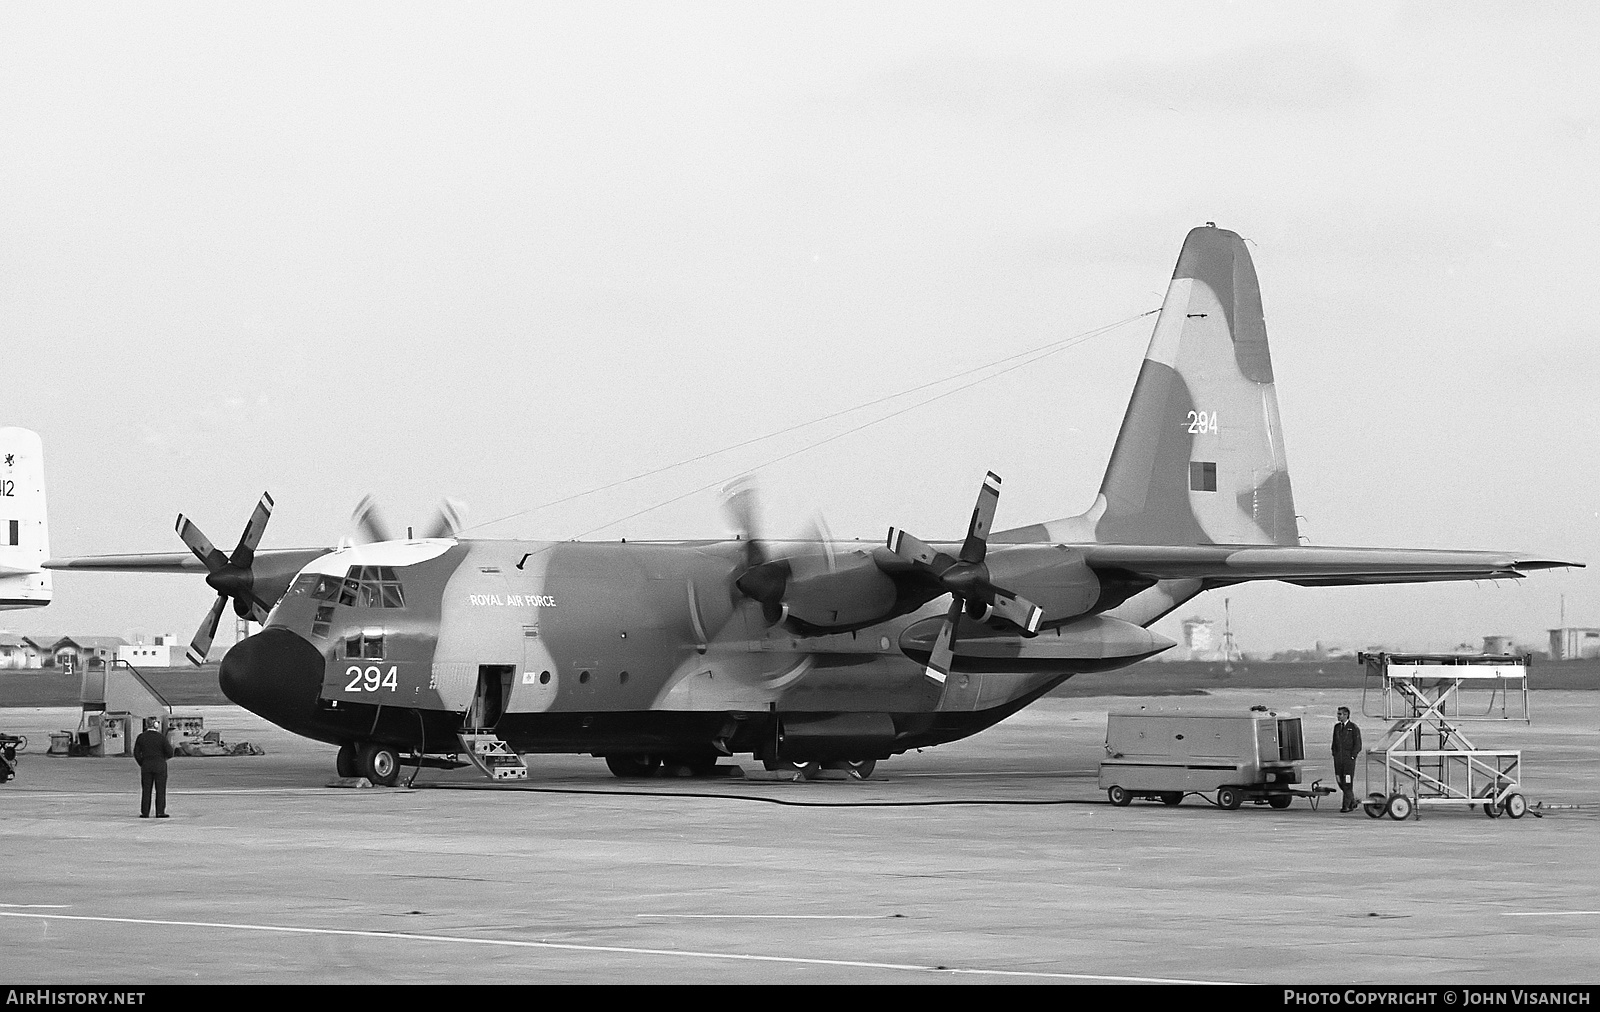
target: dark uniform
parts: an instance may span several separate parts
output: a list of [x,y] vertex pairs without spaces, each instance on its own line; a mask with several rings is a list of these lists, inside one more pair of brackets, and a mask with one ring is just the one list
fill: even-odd
[[147,728],[136,738],[133,748],[133,755],[141,769],[141,818],[149,817],[153,790],[155,799],[156,818],[168,818],[165,811],[168,761],[175,753],[168,739],[156,728]]
[[1361,729],[1347,718],[1335,723],[1332,740],[1332,751],[1336,779],[1345,794],[1340,812],[1347,812],[1359,807],[1353,791],[1353,778],[1356,760],[1362,749]]

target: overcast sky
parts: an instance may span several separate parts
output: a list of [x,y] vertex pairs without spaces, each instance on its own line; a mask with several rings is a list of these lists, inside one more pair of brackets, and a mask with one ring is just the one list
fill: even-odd
[[[1152,326],[1148,316],[1027,367],[912,409],[941,386],[551,508],[533,508],[1126,319],[1158,306],[1186,231],[1209,220],[1248,238],[1262,284],[1300,528],[1316,544],[1521,550],[1595,565],[1509,584],[1315,590],[1268,584],[1228,590],[1238,643],[1249,651],[1329,642],[1437,649],[1500,632],[1540,644],[1565,603],[1568,624],[1600,625],[1600,362],[1593,294],[1600,247],[1600,10],[1591,4],[400,4],[10,4],[0,5],[0,343],[8,389],[1,423],[37,429],[45,443],[53,555],[181,550],[172,522],[180,510],[230,548],[263,489],[278,500],[264,547],[334,544],[363,493],[375,492],[398,522],[422,524],[443,496],[465,501],[485,537],[719,537],[728,531],[714,490],[683,495],[761,464],[770,532],[799,534],[817,511],[836,535],[879,540],[891,524],[930,539],[959,537],[986,469],[1006,479],[997,524],[1007,527],[1079,513],[1093,500]],[[0,616],[18,632],[193,632],[212,598],[199,577],[57,574],[50,608]],[[1176,637],[1179,617],[1223,615],[1221,592],[1196,600],[1158,627]]]

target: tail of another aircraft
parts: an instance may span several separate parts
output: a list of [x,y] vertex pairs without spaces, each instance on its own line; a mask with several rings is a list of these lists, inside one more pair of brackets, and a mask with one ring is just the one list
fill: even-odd
[[23,428],[0,428],[0,609],[40,607],[50,603],[52,596],[51,577],[42,567],[49,554],[42,446],[38,433]]
[[1186,238],[1096,502],[1084,515],[1010,532],[999,540],[1036,540],[1175,545],[1222,544],[1297,545],[1298,533],[1258,283],[1246,245],[1236,233],[1210,226],[1193,229]]

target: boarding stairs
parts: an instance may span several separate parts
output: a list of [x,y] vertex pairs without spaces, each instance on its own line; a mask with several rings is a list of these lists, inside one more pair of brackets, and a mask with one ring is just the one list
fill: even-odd
[[462,729],[457,736],[468,758],[488,778],[495,781],[524,780],[528,778],[528,770],[521,756],[517,753],[491,729]]
[[[1367,749],[1365,810],[1375,818],[1387,812],[1392,818],[1403,819],[1424,805],[1454,804],[1481,805],[1486,815],[1521,817],[1528,807],[1521,791],[1522,751],[1478,748],[1462,730],[1461,724],[1476,721],[1531,721],[1528,708],[1527,659],[1517,655],[1362,654],[1358,658],[1368,669],[1361,710],[1366,716],[1391,721],[1387,731]],[[1463,697],[1478,697],[1464,707]]]

